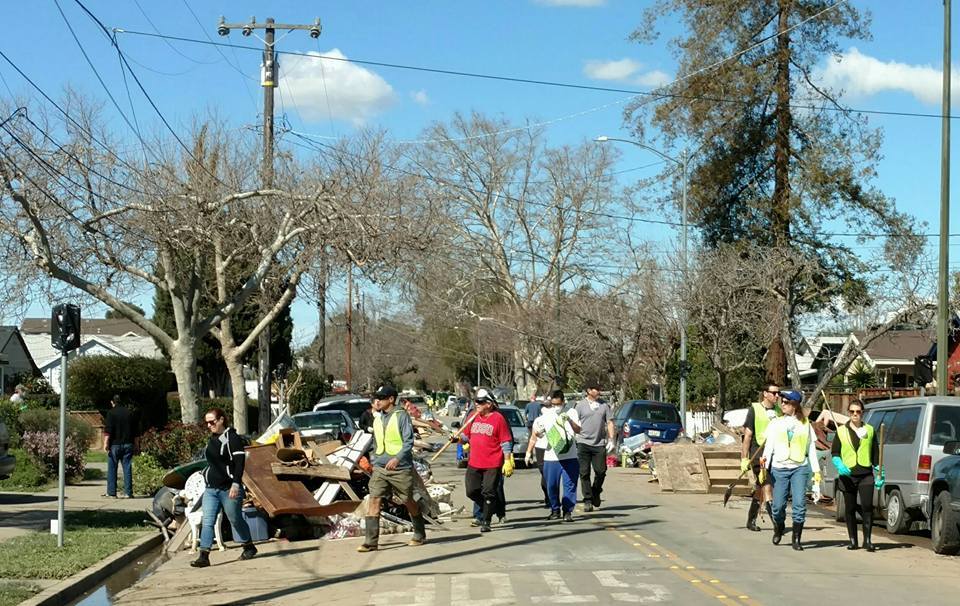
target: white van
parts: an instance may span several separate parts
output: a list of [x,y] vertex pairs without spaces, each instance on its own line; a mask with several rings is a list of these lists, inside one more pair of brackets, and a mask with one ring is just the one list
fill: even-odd
[[927,527],[927,516],[930,487],[930,475],[934,465],[944,457],[943,447],[946,442],[960,439],[960,397],[943,397],[934,396],[891,400],[870,403],[866,407],[865,422],[875,427],[878,438],[881,425],[885,428],[883,455],[885,475],[884,497],[879,505],[886,510],[887,530],[893,533],[907,532],[913,526]]

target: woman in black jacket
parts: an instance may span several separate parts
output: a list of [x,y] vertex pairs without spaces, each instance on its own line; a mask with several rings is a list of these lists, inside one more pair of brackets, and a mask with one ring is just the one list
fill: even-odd
[[194,567],[205,567],[210,565],[209,554],[214,538],[214,526],[221,507],[235,530],[234,539],[242,544],[241,560],[252,559],[258,552],[251,539],[249,527],[242,515],[243,489],[241,482],[245,463],[244,443],[234,428],[228,427],[224,411],[219,408],[212,408],[205,413],[205,423],[211,434],[204,453],[209,467],[203,472],[207,484],[202,501],[203,514],[198,558],[190,564]]

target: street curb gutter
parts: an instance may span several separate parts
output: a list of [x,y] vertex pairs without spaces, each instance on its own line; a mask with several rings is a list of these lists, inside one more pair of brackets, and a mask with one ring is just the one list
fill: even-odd
[[58,606],[76,599],[103,581],[108,577],[159,545],[163,543],[163,537],[158,533],[151,533],[111,556],[83,570],[55,585],[44,590],[26,601],[21,602],[18,606]]

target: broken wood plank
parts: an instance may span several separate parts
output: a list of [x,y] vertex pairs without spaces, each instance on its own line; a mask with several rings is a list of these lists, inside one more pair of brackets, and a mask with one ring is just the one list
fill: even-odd
[[302,478],[316,478],[339,481],[342,480],[350,480],[351,472],[340,466],[328,464],[312,465],[307,466],[287,465],[277,462],[271,463],[271,469],[276,476],[294,476]]
[[282,514],[325,515],[322,507],[313,499],[309,490],[300,481],[284,481],[278,479],[271,469],[275,459],[276,448],[272,445],[268,446],[255,445],[247,447],[243,483],[253,493],[267,514],[271,517]]

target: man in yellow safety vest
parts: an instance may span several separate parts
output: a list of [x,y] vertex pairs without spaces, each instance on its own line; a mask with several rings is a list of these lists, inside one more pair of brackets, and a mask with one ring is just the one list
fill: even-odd
[[[764,446],[766,438],[766,430],[770,421],[782,414],[779,407],[780,395],[779,386],[770,384],[763,392],[760,402],[753,403],[748,411],[744,427],[745,431],[741,447],[741,470],[745,472],[751,465],[751,457]],[[766,503],[768,516],[772,519],[771,505],[773,489],[770,473],[764,473],[761,481],[761,467],[755,459],[752,466],[756,483],[748,514],[746,528],[752,531],[761,531],[756,522],[761,505],[760,494],[762,490],[763,499]]]
[[407,412],[396,406],[397,392],[392,385],[383,385],[375,392],[373,407],[377,415],[373,422],[375,445],[372,457],[373,473],[369,483],[369,497],[367,514],[364,521],[365,531],[365,542],[358,548],[359,552],[377,551],[379,539],[379,517],[383,498],[390,498],[392,494],[404,501],[414,527],[413,537],[408,544],[412,546],[422,545],[426,542],[425,523],[416,501],[415,492],[417,484],[415,480],[412,453],[414,438],[413,424]]

